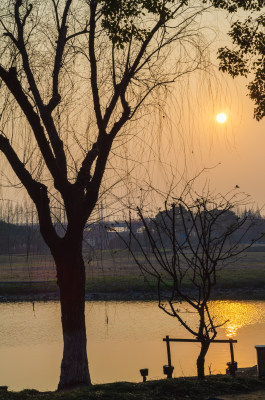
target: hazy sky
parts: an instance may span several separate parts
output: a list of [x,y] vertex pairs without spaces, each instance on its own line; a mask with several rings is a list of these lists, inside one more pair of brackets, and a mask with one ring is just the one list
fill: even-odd
[[[165,188],[172,178],[172,170],[180,176],[184,173],[187,178],[191,178],[204,168],[212,168],[202,176],[201,182],[207,181],[212,189],[224,193],[239,185],[241,190],[251,195],[254,200],[261,208],[265,202],[265,121],[258,122],[253,119],[254,104],[247,96],[247,80],[242,78],[233,79],[218,71],[217,49],[230,41],[226,34],[229,28],[229,23],[224,12],[217,12],[211,11],[201,20],[201,25],[205,27],[206,38],[212,43],[208,48],[213,66],[206,72],[196,72],[182,78],[170,89],[170,93],[167,97],[167,105],[163,107],[160,112],[146,113],[143,119],[138,121],[128,129],[129,134],[138,133],[138,140],[131,139],[127,152],[118,139],[115,145],[113,163],[111,159],[109,172],[117,179],[119,159],[116,154],[116,148],[119,148],[121,164],[127,163],[128,158],[133,160],[136,165],[144,163],[140,173],[137,166],[132,173],[140,182],[146,168],[147,179],[152,178],[152,184],[156,187],[162,184]],[[220,112],[227,113],[227,122],[223,124],[216,123],[216,115]],[[123,164],[121,171],[121,177],[127,171]],[[123,193],[127,182],[120,184]],[[4,199],[10,197],[3,192]],[[157,163],[157,159],[161,160],[161,164]],[[107,178],[106,186],[110,185]]]
[[[265,171],[265,162],[264,151],[265,139],[264,122],[258,122],[253,119],[253,105],[250,100],[246,96],[246,91],[243,87],[239,87],[235,94],[237,96],[228,108],[228,122],[222,125],[218,124],[214,121],[215,125],[210,138],[206,139],[204,165],[221,163],[211,174],[212,179],[218,188],[225,190],[238,184],[242,190],[252,195],[254,199],[258,202],[260,206],[265,202],[265,189],[264,185]],[[198,120],[199,126],[203,129],[203,124]],[[233,86],[231,82],[231,90]],[[221,107],[219,111],[223,111]]]
[[[220,72],[217,72],[218,89],[216,93],[217,98],[213,103],[211,108],[212,98],[205,99],[205,94],[201,96],[202,103],[199,113],[201,117],[197,116],[196,119],[201,140],[202,153],[200,161],[203,166],[210,166],[220,163],[220,165],[209,174],[212,184],[222,191],[227,190],[239,184],[241,190],[250,194],[260,207],[265,203],[265,120],[258,122],[253,118],[254,110],[254,104],[248,96],[247,84],[248,80],[244,78],[239,78],[233,79]],[[222,13],[219,13],[216,22],[220,29],[220,33],[212,47],[212,56],[214,61],[216,48],[220,46],[224,46],[227,39],[226,34],[228,23],[224,21]],[[227,122],[223,124],[218,124],[215,119],[217,112],[225,112],[228,116]],[[218,60],[214,62],[218,65]]]
[[[244,78],[233,79],[218,70],[217,49],[229,43],[227,32],[230,25],[223,12],[210,12],[201,23],[205,28],[206,37],[211,43],[208,49],[212,64],[207,71],[194,72],[181,78],[170,89],[165,103],[161,100],[162,105],[160,109],[156,106],[154,110],[144,108],[143,117],[130,125],[129,135],[137,132],[137,139],[133,138],[129,143],[128,152],[124,152],[124,147],[121,147],[120,159],[116,157],[113,163],[124,173],[127,161],[130,179],[121,182],[117,195],[121,196],[127,191],[126,201],[139,206],[140,199],[139,187],[145,187],[147,191],[150,183],[154,188],[167,191],[170,185],[176,183],[181,176],[185,179],[191,179],[204,168],[208,169],[199,179],[200,185],[208,184],[211,191],[220,192],[224,194],[230,191],[238,184],[238,190],[249,194],[253,199],[249,206],[261,208],[265,203],[265,121],[258,122],[253,118],[254,112],[254,105],[247,95],[247,87],[248,80]],[[223,124],[217,124],[216,115],[222,112],[227,114],[227,121]],[[160,206],[154,196],[154,201],[146,201],[148,212],[154,211],[155,205]],[[129,183],[135,179],[136,189]],[[118,168],[113,171],[114,176]]]
[[[265,146],[265,121],[258,122],[253,119],[253,104],[250,99],[246,97],[246,91],[244,88],[244,82],[238,82],[237,92],[234,87],[233,82],[230,85],[231,91],[235,90],[233,95],[231,104],[227,107],[228,111],[228,122],[222,125],[215,123],[215,128],[208,137],[208,140],[204,138],[206,144],[204,160],[203,164],[207,166],[207,163],[212,164],[221,163],[210,175],[216,186],[222,190],[225,190],[238,184],[242,190],[252,195],[254,199],[261,207],[265,202],[265,187],[264,183],[265,177],[265,156],[264,152]],[[203,121],[197,121],[202,135],[204,135],[203,128]]]
[[[172,124],[171,134],[175,142],[174,146],[169,146],[166,159],[176,164],[178,160],[183,159],[179,162],[181,172],[184,160],[190,176],[205,167],[215,167],[204,176],[208,179],[211,188],[224,193],[238,185],[241,190],[251,195],[255,203],[262,207],[265,203],[265,120],[258,122],[254,119],[254,104],[248,96],[247,84],[248,80],[244,78],[233,79],[227,75],[218,71],[218,61],[216,57],[216,49],[226,44],[229,40],[226,34],[229,24],[222,13],[208,15],[209,29],[211,24],[216,29],[212,34],[212,44],[210,49],[213,65],[212,72],[208,73],[193,74],[189,81],[189,85],[184,86],[179,91],[178,83],[172,93],[173,100],[169,102],[168,111],[168,117]],[[223,124],[217,124],[216,115],[220,112],[227,113],[227,121]],[[182,106],[178,107],[181,102]]]

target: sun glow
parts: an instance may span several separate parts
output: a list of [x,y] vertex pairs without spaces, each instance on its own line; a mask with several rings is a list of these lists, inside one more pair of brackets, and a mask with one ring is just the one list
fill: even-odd
[[219,113],[216,117],[217,122],[221,124],[225,123],[227,119],[227,115],[224,113]]

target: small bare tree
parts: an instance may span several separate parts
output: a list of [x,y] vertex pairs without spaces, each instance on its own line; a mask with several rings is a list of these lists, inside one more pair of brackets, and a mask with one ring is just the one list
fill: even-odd
[[[201,347],[197,362],[197,373],[199,379],[203,379],[205,375],[204,367],[206,355],[210,345],[217,335],[217,328],[224,324],[218,324],[211,313],[209,302],[213,290],[217,282],[218,271],[223,267],[238,259],[243,252],[264,235],[260,232],[248,243],[244,240],[248,232],[252,229],[255,222],[249,215],[238,217],[233,210],[241,204],[243,198],[238,195],[232,194],[229,199],[220,195],[214,196],[207,194],[194,199],[176,198],[169,206],[169,200],[165,201],[165,210],[158,213],[151,221],[143,215],[143,209],[137,208],[137,213],[144,227],[143,233],[138,235],[132,227],[132,221],[126,223],[131,236],[129,241],[120,235],[143,274],[155,281],[157,287],[159,307],[169,315],[176,318],[183,327],[201,343]],[[184,315],[191,307],[198,317],[196,326],[186,321]]]

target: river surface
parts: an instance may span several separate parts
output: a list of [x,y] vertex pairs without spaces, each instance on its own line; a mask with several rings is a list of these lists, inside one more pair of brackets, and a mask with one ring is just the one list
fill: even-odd
[[[149,379],[158,379],[163,377],[162,366],[167,363],[166,345],[162,340],[166,335],[177,338],[193,338],[178,322],[158,308],[156,302],[90,302],[86,302],[86,315],[88,344],[87,348],[91,376],[93,383],[102,383],[118,381],[141,381],[139,369],[149,368]],[[34,304],[30,303],[0,303],[0,385],[8,385],[10,390],[20,390],[24,388],[33,388],[43,391],[56,389],[58,383],[62,353],[62,334],[60,322],[60,307],[58,302],[39,302]],[[214,314],[219,322],[229,320],[224,327],[219,328],[217,339],[237,338],[238,342],[234,347],[235,359],[241,367],[256,365],[256,354],[255,345],[265,345],[265,301],[214,301],[211,305]],[[171,343],[172,363],[175,367],[174,376],[196,375],[196,359],[200,346],[196,343]],[[226,362],[230,360],[229,344],[212,344],[206,359],[206,373],[225,373]],[[193,324],[197,316],[192,313],[186,313],[185,320]]]

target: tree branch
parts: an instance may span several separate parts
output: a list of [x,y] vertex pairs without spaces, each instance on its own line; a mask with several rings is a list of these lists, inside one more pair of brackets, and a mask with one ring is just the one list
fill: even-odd
[[[19,51],[22,58],[24,70],[31,90],[35,100],[48,135],[50,139],[54,154],[56,159],[57,169],[58,171],[56,175],[59,173],[62,175],[63,180],[67,180],[67,167],[66,158],[63,147],[63,143],[59,137],[53,120],[51,116],[51,110],[46,106],[44,104],[39,91],[31,68],[27,51],[24,39],[24,26],[29,15],[28,11],[21,22],[19,10],[22,4],[22,0],[17,0],[15,4],[15,20],[17,27],[18,33],[17,46]],[[73,0],[68,0],[67,4],[72,1]],[[56,96],[55,102],[59,99]]]
[[50,211],[48,194],[47,193],[47,187],[33,179],[31,175],[28,171],[23,163],[21,162],[6,136],[2,133],[0,136],[0,151],[4,154],[17,177],[25,187],[29,195],[35,204],[38,211],[40,225],[44,231],[44,239],[49,246],[52,242],[54,245],[58,238],[52,223]]
[[90,1],[90,21],[89,44],[89,52],[91,72],[91,84],[92,92],[94,103],[94,108],[100,135],[104,134],[105,132],[103,125],[99,95],[98,89],[97,74],[97,63],[95,53],[95,34],[96,24],[95,20],[96,12],[96,1]]
[[[44,130],[39,118],[38,114],[34,111],[33,107],[29,101],[23,90],[21,85],[17,77],[17,73],[15,68],[11,68],[7,72],[0,64],[0,77],[5,83],[8,88],[13,95],[19,105],[24,113],[32,129],[41,152],[48,168],[55,181],[55,184],[58,189],[62,189],[62,183],[60,171],[56,162],[48,141],[46,138]],[[65,181],[62,182],[65,184]]]
[[[53,75],[52,73],[53,79],[53,90],[52,97],[48,103],[47,107],[51,113],[56,107],[60,103],[61,97],[58,90],[59,75],[62,65],[62,59],[65,46],[66,42],[67,26],[66,27],[67,18],[69,10],[72,0],[67,0],[64,10],[61,25],[60,27],[58,20],[57,24],[59,27],[55,58],[54,62]],[[57,17],[58,19],[58,13],[56,13]]]

